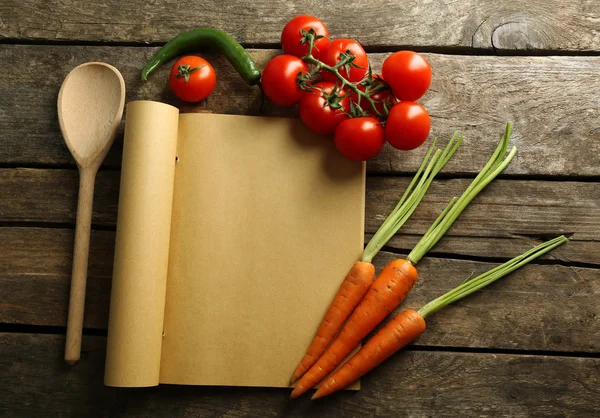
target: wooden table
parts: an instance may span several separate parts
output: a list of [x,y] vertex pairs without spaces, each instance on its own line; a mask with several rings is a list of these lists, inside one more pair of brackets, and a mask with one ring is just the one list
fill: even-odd
[[[309,1],[298,4],[262,0],[230,2],[69,1],[2,0],[0,10],[0,416],[142,416],[261,417],[290,416],[347,417],[362,416],[596,416],[600,415],[600,50],[600,3],[592,0],[466,0],[329,2]],[[77,195],[77,171],[59,132],[56,111],[57,92],[64,77],[78,63],[101,60],[119,67],[126,80],[128,99],[162,100],[192,111],[206,108],[221,113],[258,114],[260,102],[259,90],[245,86],[222,57],[204,53],[217,69],[218,86],[211,98],[197,106],[182,106],[166,88],[166,66],[144,84],[138,78],[144,63],[164,42],[181,31],[200,26],[215,26],[232,34],[247,47],[261,67],[278,52],[280,30],[290,17],[308,11],[324,19],[334,37],[354,37],[364,44],[377,71],[388,52],[408,47],[424,52],[434,70],[434,82],[423,102],[432,115],[432,132],[444,141],[458,128],[468,138],[407,225],[376,260],[378,268],[399,255],[405,255],[452,195],[461,193],[491,153],[507,121],[514,121],[513,142],[520,150],[504,174],[487,189],[470,206],[420,267],[421,279],[403,306],[418,307],[475,273],[481,272],[551,237],[564,233],[571,242],[514,274],[431,318],[428,332],[365,379],[360,393],[342,393],[319,402],[288,400],[289,391],[263,388],[162,387],[134,390],[103,388],[102,378],[117,205],[122,135],[117,141],[97,178],[82,361],[70,368],[62,362]],[[366,227],[368,239],[394,205],[423,156],[424,149],[406,154],[390,148],[368,164]],[[293,116],[295,111],[266,104],[266,115]]]

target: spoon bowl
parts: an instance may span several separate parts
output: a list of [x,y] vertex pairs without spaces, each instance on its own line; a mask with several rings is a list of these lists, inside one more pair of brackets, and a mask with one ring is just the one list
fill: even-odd
[[114,140],[122,118],[125,98],[125,84],[122,76],[116,68],[104,63],[93,62],[80,65],[71,71],[64,80],[59,92],[57,104],[59,123],[66,144],[78,166],[80,178],[71,286],[65,352],[66,363],[74,364],[79,360],[80,356],[87,275],[94,186],[96,174]]
[[125,98],[125,86],[123,78],[116,68],[108,64],[97,62],[83,64],[72,70],[65,79],[59,92],[58,101],[58,114],[60,126],[65,142],[79,167],[87,167],[93,162],[101,163],[113,142],[122,118]]

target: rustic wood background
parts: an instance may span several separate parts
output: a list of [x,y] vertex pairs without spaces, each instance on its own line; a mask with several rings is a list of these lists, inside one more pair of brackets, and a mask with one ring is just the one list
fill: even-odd
[[[0,10],[0,416],[86,416],[317,417],[564,416],[595,417],[600,413],[600,3],[594,0],[438,0],[327,2],[309,0],[296,4],[266,0],[227,2],[208,0],[202,2],[118,1],[2,0]],[[463,281],[469,274],[481,272],[561,232],[569,236],[571,242],[506,279],[432,317],[427,334],[365,378],[359,393],[341,393],[318,402],[288,400],[289,391],[274,389],[163,386],[149,389],[121,390],[102,387],[104,352],[117,206],[122,135],[117,141],[97,178],[82,361],[73,368],[62,363],[77,194],[77,171],[59,132],[56,111],[57,92],[65,75],[79,63],[100,60],[114,65],[124,73],[129,100],[142,98],[167,101],[189,111],[206,108],[218,113],[258,114],[260,102],[259,90],[245,86],[223,58],[205,52],[218,72],[218,88],[206,102],[194,107],[182,104],[167,90],[165,66],[144,85],[138,78],[144,63],[164,42],[181,31],[200,26],[218,27],[237,37],[262,67],[277,51],[280,31],[290,17],[307,12],[323,18],[334,37],[354,37],[364,44],[376,70],[389,52],[409,47],[425,53],[434,68],[434,82],[423,102],[432,115],[432,132],[444,140],[457,128],[468,138],[404,229],[375,261],[378,268],[396,256],[406,254],[451,196],[461,192],[489,156],[507,121],[514,121],[513,141],[520,149],[507,171],[474,201],[419,269],[422,278],[402,307],[416,307]],[[389,148],[368,165],[367,240],[393,206],[425,152],[402,153]],[[266,115],[294,116],[295,111],[266,104]]]

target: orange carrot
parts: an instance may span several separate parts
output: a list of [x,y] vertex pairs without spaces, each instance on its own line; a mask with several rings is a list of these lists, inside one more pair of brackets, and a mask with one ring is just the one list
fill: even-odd
[[392,312],[405,297],[412,288],[417,279],[417,271],[411,263],[401,258],[388,264],[373,283],[362,301],[354,311],[337,337],[315,364],[299,381],[291,394],[291,398],[295,398],[304,393],[328,375],[372,330]]
[[344,388],[374,368],[397,351],[414,340],[424,332],[426,327],[425,319],[416,311],[412,310],[405,310],[393,318],[379,331],[353,356],[321,385],[311,399],[316,399],[330,394]]
[[299,378],[312,366],[323,353],[339,329],[365,293],[374,279],[375,269],[372,263],[358,261],[353,266],[341,285],[328,310],[317,332],[301,362],[297,367],[292,377],[292,383]]
[[[317,384],[336,368],[353,349],[402,302],[413,286],[418,276],[415,266],[431,247],[432,248],[450,227],[474,197],[506,167],[516,153],[516,147],[504,158],[509,142],[511,125],[507,124],[504,135],[494,153],[488,162],[459,199],[453,198],[413,249],[405,260],[400,259],[390,262],[371,286],[336,338],[316,362],[301,378],[292,392],[291,398],[296,398]],[[402,275],[405,280],[398,280]]]
[[447,305],[457,301],[501,278],[567,241],[563,235],[554,239],[541,244],[525,253],[481,275],[464,283],[424,306],[418,311],[406,310],[397,315],[380,330],[353,356],[321,385],[312,399],[316,399],[327,395],[344,388],[380,364],[396,352],[411,342],[424,332],[426,327],[425,318],[431,314]]
[[401,227],[408,219],[419,204],[433,179],[450,159],[459,146],[463,139],[455,133],[443,152],[437,149],[434,154],[435,140],[430,147],[420,167],[395,208],[390,214],[369,242],[364,251],[361,260],[355,263],[342,283],[327,311],[306,353],[292,375],[291,382],[295,381],[314,365],[318,358],[324,353],[336,334],[363,297],[373,280],[375,273],[375,268],[371,262],[373,258],[385,244]]

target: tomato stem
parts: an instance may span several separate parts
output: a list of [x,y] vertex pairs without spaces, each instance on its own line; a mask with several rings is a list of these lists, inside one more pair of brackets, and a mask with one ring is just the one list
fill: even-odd
[[[390,87],[382,79],[380,84],[373,89],[371,85],[373,81],[370,70],[369,77],[358,82],[350,82],[339,73],[339,68],[351,65],[355,57],[350,51],[344,54],[340,60],[333,66],[326,64],[313,56],[314,42],[316,38],[314,34],[309,32],[304,36],[309,45],[307,55],[302,58],[303,61],[313,65],[313,68],[306,78],[310,79],[317,75],[320,71],[324,69],[335,75],[341,82],[339,89],[341,90],[346,87],[357,95],[357,101],[356,105],[360,107],[361,98],[367,101],[377,116],[386,119],[388,114],[388,107],[384,101],[380,102],[373,100],[371,95]],[[378,110],[376,104],[382,104],[384,111]],[[365,91],[360,90],[357,86],[362,85],[365,87]],[[345,71],[349,74],[349,68]],[[303,80],[298,81],[302,84]],[[366,82],[370,83],[365,86]]]
[[185,82],[188,82],[191,74],[196,71],[204,67],[205,67],[205,65],[201,65],[194,68],[193,68],[188,64],[182,64],[184,65],[179,65],[178,69],[178,73],[174,76],[177,78],[184,78]]

